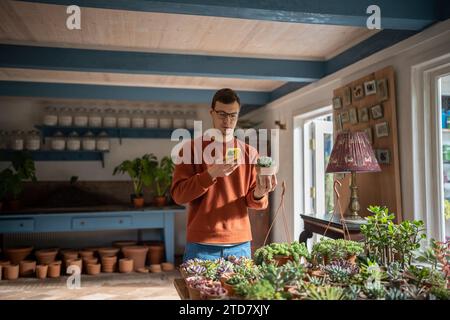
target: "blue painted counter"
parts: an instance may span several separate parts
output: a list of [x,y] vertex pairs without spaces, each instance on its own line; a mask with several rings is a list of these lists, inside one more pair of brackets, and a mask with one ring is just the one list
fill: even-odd
[[185,207],[169,207],[159,208],[151,207],[140,209],[128,208],[124,206],[107,206],[105,207],[79,208],[66,209],[62,212],[46,209],[33,209],[21,211],[20,213],[2,213],[0,216],[0,234],[10,233],[33,232],[57,232],[119,230],[134,229],[140,230],[147,229],[163,229],[163,232],[167,261],[174,263],[174,222],[175,214],[185,213]]

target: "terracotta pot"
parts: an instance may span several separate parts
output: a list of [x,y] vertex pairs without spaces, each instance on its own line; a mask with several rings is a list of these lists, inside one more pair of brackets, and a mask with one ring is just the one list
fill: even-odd
[[229,296],[233,296],[235,293],[234,288],[235,287],[229,284],[225,283],[224,282],[223,286],[227,291]]
[[13,211],[17,211],[21,209],[22,205],[21,206],[21,201],[19,200],[9,200],[8,202],[8,206],[9,210]]
[[64,261],[69,260],[78,259],[79,254],[78,251],[65,251],[62,253],[63,259]]
[[236,273],[233,272],[229,272],[227,273],[223,273],[220,278],[219,280],[222,286],[225,286],[226,281],[230,278]]
[[102,263],[102,272],[109,273],[115,272],[117,264],[117,257],[115,256],[110,257],[106,256],[101,259]]
[[49,264],[55,261],[55,259],[58,253],[58,250],[56,249],[40,249],[42,250],[37,250],[35,253],[36,258],[38,262],[38,264]]
[[94,258],[94,251],[92,250],[85,250],[87,249],[79,251],[79,254],[82,259],[91,258],[91,259]]
[[61,272],[61,262],[53,262],[48,265],[48,277],[51,278],[57,278],[60,276]]
[[25,260],[26,257],[30,254],[34,247],[30,246],[26,246],[28,247],[23,247],[11,248],[5,249],[5,254],[7,258],[11,263],[12,264],[19,264],[20,261]]
[[150,265],[150,272],[155,273],[160,273],[162,271],[161,266],[160,264],[154,264]]
[[134,269],[134,264],[133,260],[128,258],[124,258],[119,260],[119,271],[122,273],[128,273],[133,271]]
[[33,276],[36,270],[36,261],[30,260],[24,260],[19,262],[19,273],[20,277],[28,277]]
[[144,207],[144,198],[142,197],[138,198],[133,198],[133,204],[135,208],[140,208]]
[[7,280],[16,280],[19,276],[19,265],[17,264],[12,264],[8,265],[4,265],[2,269],[3,269],[4,277]]
[[82,259],[83,263],[83,268],[84,272],[87,272],[87,265],[90,264],[97,264],[98,262],[98,258],[92,257],[94,258],[84,258]]
[[223,289],[223,294],[219,295],[211,295],[205,292],[201,293],[200,296],[201,300],[222,300],[227,299],[228,294],[229,295],[228,291],[224,288]]
[[126,258],[131,258],[134,262],[134,270],[136,270],[145,266],[147,255],[149,248],[145,246],[130,246],[128,247],[123,247],[122,250],[123,253]]
[[4,266],[9,265],[11,264],[9,260],[1,260],[0,262],[0,266]]
[[164,196],[155,196],[154,198],[153,196],[153,201],[155,206],[160,207],[164,207],[166,205],[167,201],[166,197]]
[[356,260],[357,256],[356,255],[351,255],[353,256],[349,256],[347,259],[347,261],[351,263],[352,264],[356,264]]
[[78,266],[80,269],[80,274],[82,271],[82,260],[80,259],[70,259],[66,260],[66,271],[67,273],[67,268],[72,265]]
[[103,248],[99,248],[98,251],[100,258],[107,257],[112,257],[116,256],[120,249],[118,248],[110,248],[105,247]]
[[173,271],[175,268],[173,264],[168,262],[165,262],[161,263],[162,272],[163,271]]
[[288,262],[288,261],[292,261],[292,257],[291,256],[287,256],[275,255],[274,258],[277,264],[277,266],[282,266]]
[[101,268],[101,264],[88,264],[87,267],[87,274],[92,275],[96,275],[100,273]]
[[137,245],[137,242],[132,240],[122,240],[120,241],[114,241],[113,243],[113,247],[121,249],[124,247],[129,246],[133,246]]
[[37,278],[41,279],[45,279],[47,277],[48,269],[48,265],[37,265],[36,268],[36,274]]
[[143,268],[138,268],[136,271],[140,273],[149,273],[149,269],[145,267],[141,267]]
[[149,264],[160,264],[165,260],[164,257],[164,244],[162,243],[158,243],[154,244],[150,244],[144,245],[149,248],[148,252],[148,256]]

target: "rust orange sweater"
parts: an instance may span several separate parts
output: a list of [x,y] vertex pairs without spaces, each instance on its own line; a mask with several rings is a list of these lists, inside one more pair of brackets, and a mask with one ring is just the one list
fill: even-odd
[[[175,166],[171,194],[174,201],[179,204],[189,204],[187,224],[187,242],[224,244],[252,241],[251,228],[247,208],[264,209],[268,206],[267,195],[261,199],[254,199],[253,192],[256,186],[256,169],[254,163],[258,155],[255,149],[239,140],[233,139],[234,147],[241,148],[241,157],[245,157],[245,163],[240,164],[236,170],[228,176],[213,180],[207,171],[207,165],[202,156],[201,164],[179,164]],[[206,146],[212,143],[218,143],[223,146],[223,154],[225,154],[225,143],[202,141],[202,155]],[[194,141],[189,141],[192,159],[194,159]]]

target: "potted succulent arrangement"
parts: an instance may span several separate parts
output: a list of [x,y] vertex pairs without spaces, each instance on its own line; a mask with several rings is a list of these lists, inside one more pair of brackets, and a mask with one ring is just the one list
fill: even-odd
[[321,239],[321,241],[313,245],[312,252],[313,261],[317,264],[319,261],[325,265],[334,260],[345,259],[352,263],[355,263],[357,255],[358,255],[364,252],[364,244],[355,241],[340,239]]
[[132,160],[126,160],[124,161],[114,169],[113,174],[115,176],[118,172],[122,174],[127,173],[133,181],[134,194],[131,195],[132,202],[136,208],[140,208],[144,206],[143,189],[144,185],[149,186],[152,181],[152,171],[157,167],[157,163],[156,158],[153,154],[146,154],[141,157],[136,158]]
[[151,178],[153,182],[154,188],[154,197],[153,199],[156,206],[161,207],[165,205],[167,200],[166,196],[172,183],[172,176],[174,168],[174,164],[171,158],[166,156],[162,158],[160,162],[152,169]]
[[268,176],[275,175],[277,170],[277,167],[271,157],[263,156],[257,159],[256,169],[258,174],[259,175],[264,176]]
[[280,266],[290,261],[299,261],[302,257],[308,259],[309,259],[309,253],[304,243],[300,243],[297,241],[290,243],[273,243],[260,248],[256,250],[254,255],[255,263],[259,265],[263,263],[275,263]]
[[2,203],[2,199],[7,199],[9,209],[14,211],[20,209],[21,205],[19,200],[20,196],[23,192],[24,188],[23,182],[26,180],[37,181],[35,173],[36,171],[34,161],[28,153],[24,152],[16,152],[14,155],[10,166],[0,172],[0,203]]

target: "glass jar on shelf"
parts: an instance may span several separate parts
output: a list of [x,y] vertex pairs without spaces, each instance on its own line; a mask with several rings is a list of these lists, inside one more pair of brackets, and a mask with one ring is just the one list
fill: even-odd
[[89,127],[96,128],[98,128],[102,126],[102,119],[101,112],[99,108],[94,108],[89,110],[89,119],[88,121]]
[[43,120],[43,124],[46,126],[54,126],[58,125],[58,113],[56,108],[52,106],[49,106],[45,108]]
[[72,126],[73,120],[72,111],[70,108],[63,107],[60,111],[58,117],[58,122],[60,126],[64,126],[67,127]]
[[134,128],[144,128],[145,124],[145,121],[143,112],[140,110],[136,110],[132,112],[131,123],[131,127]]
[[86,151],[94,151],[96,148],[96,140],[94,134],[90,131],[89,131],[83,136],[82,145],[82,149]]
[[81,147],[81,140],[78,133],[74,131],[73,131],[68,135],[67,144],[67,149],[71,151],[79,151]]
[[86,108],[76,108],[74,113],[74,117],[73,122],[74,122],[74,126],[81,127],[86,127],[88,124],[88,117]]
[[103,127],[109,128],[113,128],[117,127],[117,115],[116,110],[112,109],[113,108],[109,108],[105,110],[103,118]]
[[53,150],[60,151],[65,150],[66,142],[65,138],[62,132],[58,131],[53,135],[53,136],[51,140],[51,149]]
[[148,128],[158,128],[158,119],[157,112],[154,110],[147,110],[145,113],[145,126]]
[[110,150],[110,140],[107,133],[104,131],[102,131],[98,136],[96,144],[96,147],[98,151],[102,151],[105,152]]
[[173,113],[173,128],[183,128],[186,126],[185,115],[183,111],[179,110],[175,110]]
[[194,129],[194,122],[197,118],[197,112],[194,110],[189,110],[186,114],[186,128],[189,129]]
[[35,130],[30,130],[32,131],[29,131],[26,137],[25,146],[26,150],[35,151],[40,149],[41,145],[41,141],[40,132]]
[[24,132],[19,130],[14,130],[11,135],[11,141],[10,145],[12,150],[18,151],[22,151],[24,148]]
[[120,128],[129,128],[131,124],[130,114],[128,110],[122,110],[124,109],[118,111],[117,126]]
[[169,111],[165,110],[161,110],[159,113],[159,127],[165,129],[172,128],[172,121],[171,114]]

